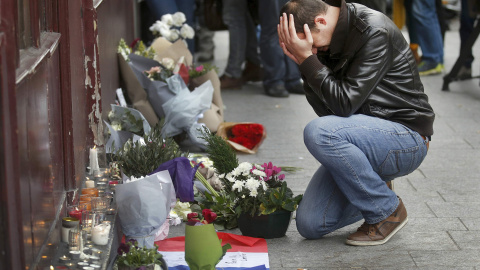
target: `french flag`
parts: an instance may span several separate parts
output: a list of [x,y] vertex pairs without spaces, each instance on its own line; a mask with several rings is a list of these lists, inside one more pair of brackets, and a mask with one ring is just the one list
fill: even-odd
[[[221,261],[217,264],[216,268],[226,270],[238,270],[242,269],[261,270],[269,270],[269,265],[268,250],[266,240],[262,238],[257,238],[227,233],[217,232],[218,238],[222,240],[222,245],[229,243],[233,249],[229,249]],[[168,266],[168,270],[188,270],[189,268],[185,260],[185,239],[184,235],[179,237],[175,237],[155,242],[159,246],[158,250],[162,255]]]

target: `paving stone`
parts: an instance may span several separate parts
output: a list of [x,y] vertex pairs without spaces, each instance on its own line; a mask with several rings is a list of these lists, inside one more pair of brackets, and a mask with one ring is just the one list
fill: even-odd
[[453,239],[460,249],[465,250],[473,249],[478,250],[480,250],[480,231],[476,230],[478,231],[450,231],[449,233]]
[[460,219],[464,225],[469,229],[467,230],[474,231],[474,230],[479,231],[480,229],[480,218],[476,217],[472,218],[460,218]]
[[473,203],[469,202],[446,202],[442,203],[432,202],[431,203],[427,203],[430,209],[434,212],[437,217],[454,217],[467,218],[478,217],[480,210],[480,203],[478,202]]
[[420,232],[432,232],[434,233],[450,231],[465,231],[469,230],[468,226],[466,227],[462,221],[458,218],[431,218],[413,217],[409,217],[409,220],[407,224],[401,231],[402,233],[405,232],[411,233]]
[[459,250],[457,251],[413,251],[409,252],[414,261],[416,266],[421,267],[437,267],[435,266],[450,267],[451,269],[455,269],[463,267],[478,267],[480,264],[480,256],[478,256],[478,250]]

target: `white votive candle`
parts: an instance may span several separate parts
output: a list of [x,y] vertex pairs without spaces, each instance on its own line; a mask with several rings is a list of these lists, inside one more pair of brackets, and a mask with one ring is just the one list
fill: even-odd
[[85,187],[87,188],[91,188],[95,187],[95,182],[92,180],[86,180],[85,183]]
[[94,244],[99,245],[104,245],[108,244],[108,239],[110,228],[111,226],[107,224],[99,224],[101,225],[94,226],[92,229],[92,240]]
[[90,162],[90,174],[94,174],[95,172],[99,170],[98,157],[97,151],[96,147],[90,149],[90,156],[89,154]]

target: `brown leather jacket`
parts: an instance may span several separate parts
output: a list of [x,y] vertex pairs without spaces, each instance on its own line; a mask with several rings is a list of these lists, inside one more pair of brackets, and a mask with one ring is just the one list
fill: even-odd
[[302,74],[307,100],[319,116],[334,115],[347,117],[353,114],[366,114],[400,123],[425,136],[431,136],[433,132],[433,123],[435,115],[429,103],[419,76],[415,60],[407,42],[401,32],[393,22],[383,14],[357,4],[347,4],[342,1],[339,19],[332,38],[329,51],[310,56],[299,67]]

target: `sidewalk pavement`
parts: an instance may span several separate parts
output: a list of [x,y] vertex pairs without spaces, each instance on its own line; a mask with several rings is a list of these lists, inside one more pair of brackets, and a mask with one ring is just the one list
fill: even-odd
[[[344,244],[346,237],[358,227],[363,221],[341,229],[318,240],[306,240],[297,233],[294,219],[285,237],[267,240],[271,270],[305,268],[314,269],[480,269],[480,92],[479,79],[450,83],[450,91],[441,91],[443,76],[451,70],[459,53],[460,44],[457,21],[453,21],[445,38],[445,74],[421,78],[436,116],[434,131],[428,155],[419,169],[409,175],[395,180],[395,190],[405,203],[410,222],[385,245],[370,247],[355,247]],[[235,122],[255,122],[263,124],[267,131],[267,137],[256,155],[238,154],[239,160],[261,163],[271,161],[278,166],[294,166],[304,168],[296,173],[286,173],[286,180],[296,195],[304,192],[311,177],[320,164],[310,155],[303,142],[303,127],[316,116],[303,95],[291,95],[287,98],[273,98],[265,95],[261,83],[249,83],[240,90],[221,91],[225,107],[225,120]],[[228,55],[228,31],[215,33],[215,64],[219,67],[220,75],[225,67]],[[478,76],[480,72],[480,41],[474,47],[475,60],[472,74]],[[170,237],[184,234],[184,225],[170,228]],[[241,234],[238,229],[229,232]]]

